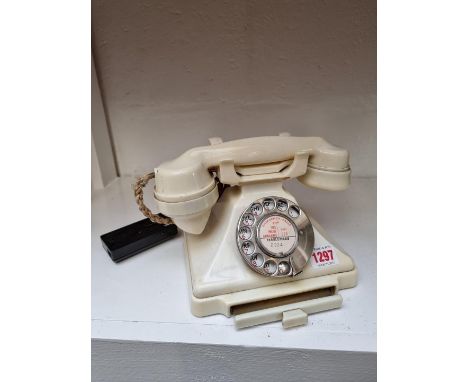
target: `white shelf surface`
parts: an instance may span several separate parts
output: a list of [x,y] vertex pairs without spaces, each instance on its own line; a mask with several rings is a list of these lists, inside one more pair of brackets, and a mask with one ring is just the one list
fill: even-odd
[[[198,318],[191,315],[182,234],[171,240],[118,264],[113,263],[101,245],[100,235],[144,218],[140,213],[135,203],[131,186],[134,178],[120,178],[102,190],[95,192],[92,199],[92,338],[119,340],[251,346],[281,348],[376,352],[376,178],[353,178],[351,187],[343,192],[330,192],[307,188],[294,180],[286,182],[286,187],[297,199],[303,209],[323,226],[335,241],[341,245],[355,260],[359,273],[358,285],[354,288],[339,291],[343,298],[343,305],[340,309],[309,315],[309,325],[285,330],[279,322],[237,330],[232,319],[221,315]],[[151,187],[147,187],[146,198],[151,207]]]

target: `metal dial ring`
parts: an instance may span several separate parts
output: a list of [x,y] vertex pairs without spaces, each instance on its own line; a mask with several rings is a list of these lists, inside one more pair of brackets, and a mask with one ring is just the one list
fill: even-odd
[[314,247],[314,234],[312,225],[307,216],[296,203],[284,198],[275,196],[270,196],[256,200],[245,209],[239,219],[236,232],[236,238],[239,252],[250,268],[256,272],[269,277],[281,277],[294,276],[300,273],[309,260]]

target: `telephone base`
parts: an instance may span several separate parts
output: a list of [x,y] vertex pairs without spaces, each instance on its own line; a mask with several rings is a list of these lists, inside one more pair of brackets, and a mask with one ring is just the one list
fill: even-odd
[[[341,307],[342,299],[337,292],[341,289],[354,287],[357,283],[357,270],[353,261],[337,244],[332,241],[321,226],[309,216],[314,232],[314,252],[301,273],[293,277],[280,278],[266,277],[251,270],[238,252],[236,241],[236,228],[239,217],[244,209],[253,201],[261,197],[272,196],[283,197],[297,203],[296,199],[282,187],[282,182],[247,185],[240,187],[229,187],[223,194],[213,210],[208,223],[202,235],[185,234],[185,248],[191,297],[191,309],[194,316],[201,317],[216,314],[222,314],[228,317],[234,316],[237,328],[246,327],[281,320],[285,328],[307,323],[307,314]],[[321,253],[331,254],[326,260],[319,258]]]

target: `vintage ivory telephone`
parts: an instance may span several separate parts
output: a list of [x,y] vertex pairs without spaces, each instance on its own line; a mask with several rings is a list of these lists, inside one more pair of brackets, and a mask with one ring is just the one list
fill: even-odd
[[[223,142],[218,138],[210,138],[210,146],[193,148],[172,161],[163,163],[154,170],[155,184],[154,195],[159,211],[171,219],[162,218],[164,223],[172,222],[185,232],[185,250],[192,296],[191,301],[192,314],[199,317],[220,313],[226,316],[234,316],[235,324],[239,328],[280,320],[286,328],[306,324],[309,314],[340,307],[343,301],[337,290],[354,287],[357,283],[357,271],[352,259],[328,237],[320,225],[308,216],[294,197],[283,188],[282,182],[294,177],[306,186],[327,190],[344,190],[350,183],[349,155],[346,150],[336,147],[317,137],[292,137],[285,133],[278,136],[259,137]],[[219,184],[229,185],[219,197]]]

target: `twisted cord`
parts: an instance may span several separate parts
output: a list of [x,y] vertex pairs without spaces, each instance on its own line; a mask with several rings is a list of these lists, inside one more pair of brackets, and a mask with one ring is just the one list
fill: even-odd
[[136,182],[133,186],[135,199],[138,206],[143,215],[150,219],[152,222],[167,225],[173,223],[171,218],[165,216],[161,214],[153,214],[149,208],[144,204],[143,197],[143,188],[147,185],[148,181],[155,177],[154,171],[150,173],[138,178]]

